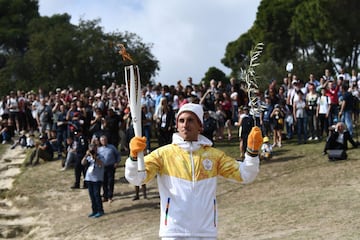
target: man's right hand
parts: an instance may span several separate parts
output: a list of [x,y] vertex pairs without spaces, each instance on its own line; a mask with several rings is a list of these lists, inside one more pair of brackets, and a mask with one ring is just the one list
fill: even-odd
[[129,145],[130,151],[130,156],[133,158],[137,158],[138,153],[144,151],[146,147],[146,137],[133,137],[130,141]]

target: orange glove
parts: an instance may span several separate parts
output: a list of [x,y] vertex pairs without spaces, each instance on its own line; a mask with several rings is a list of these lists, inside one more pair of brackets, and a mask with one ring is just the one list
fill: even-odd
[[256,127],[253,127],[248,137],[247,144],[247,148],[246,150],[249,155],[253,157],[257,156],[262,145],[263,141],[262,133],[259,127],[255,126]]
[[129,145],[130,151],[130,157],[135,158],[137,158],[138,153],[144,151],[144,150],[146,147],[146,137],[133,137],[130,141]]

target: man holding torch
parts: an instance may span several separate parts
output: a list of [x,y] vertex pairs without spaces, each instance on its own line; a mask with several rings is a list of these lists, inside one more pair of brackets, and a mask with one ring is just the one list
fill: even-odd
[[201,134],[203,127],[203,107],[199,104],[187,103],[180,108],[176,120],[176,125],[178,132],[173,135],[172,143],[159,148],[144,157],[143,169],[138,170],[138,156],[146,147],[146,137],[135,136],[130,142],[130,157],[126,160],[125,171],[125,177],[131,183],[138,186],[147,183],[157,176],[161,205],[160,227],[159,234],[162,239],[217,239],[217,206],[216,195],[217,177],[221,176],[230,180],[245,184],[252,182],[257,176],[259,169],[259,160],[258,153],[262,143],[261,128],[253,127],[248,137],[248,144],[244,161],[240,162],[227,155],[222,151],[212,147],[212,142]]

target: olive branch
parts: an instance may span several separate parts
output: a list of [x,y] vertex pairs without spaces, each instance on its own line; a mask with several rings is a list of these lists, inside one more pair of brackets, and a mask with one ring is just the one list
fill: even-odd
[[246,84],[246,88],[248,96],[250,108],[252,112],[255,119],[255,115],[259,114],[261,110],[261,106],[259,106],[258,97],[257,99],[258,85],[258,78],[256,75],[255,68],[260,65],[259,60],[259,58],[262,52],[264,47],[264,43],[258,43],[250,52],[250,60],[249,65],[247,69],[241,69],[241,79],[243,79],[244,80]]

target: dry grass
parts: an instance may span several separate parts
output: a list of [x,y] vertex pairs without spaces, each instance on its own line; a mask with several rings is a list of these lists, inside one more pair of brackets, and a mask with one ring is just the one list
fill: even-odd
[[[321,155],[324,143],[314,143],[303,145],[297,145],[292,142],[285,142],[284,147],[275,149],[275,158],[270,162],[261,163],[261,172],[255,182],[249,185],[240,185],[220,179],[218,184],[219,230],[219,239],[360,239],[360,164],[359,149],[350,149],[348,153],[349,157],[348,161],[329,162],[326,157]],[[61,162],[51,162],[27,169],[19,176],[13,189],[8,193],[8,197],[21,212],[22,216],[32,220],[28,227],[17,235],[17,239],[158,239],[159,203],[155,180],[149,186],[149,200],[131,201],[134,193],[133,187],[120,181],[116,181],[114,202],[110,205],[104,204],[106,214],[101,219],[90,219],[86,217],[90,210],[90,202],[86,190],[69,190],[74,178],[72,170],[64,172],[59,171]],[[234,157],[238,157],[238,143],[234,142],[217,143],[217,147]],[[123,176],[123,167],[117,170],[117,180]]]

